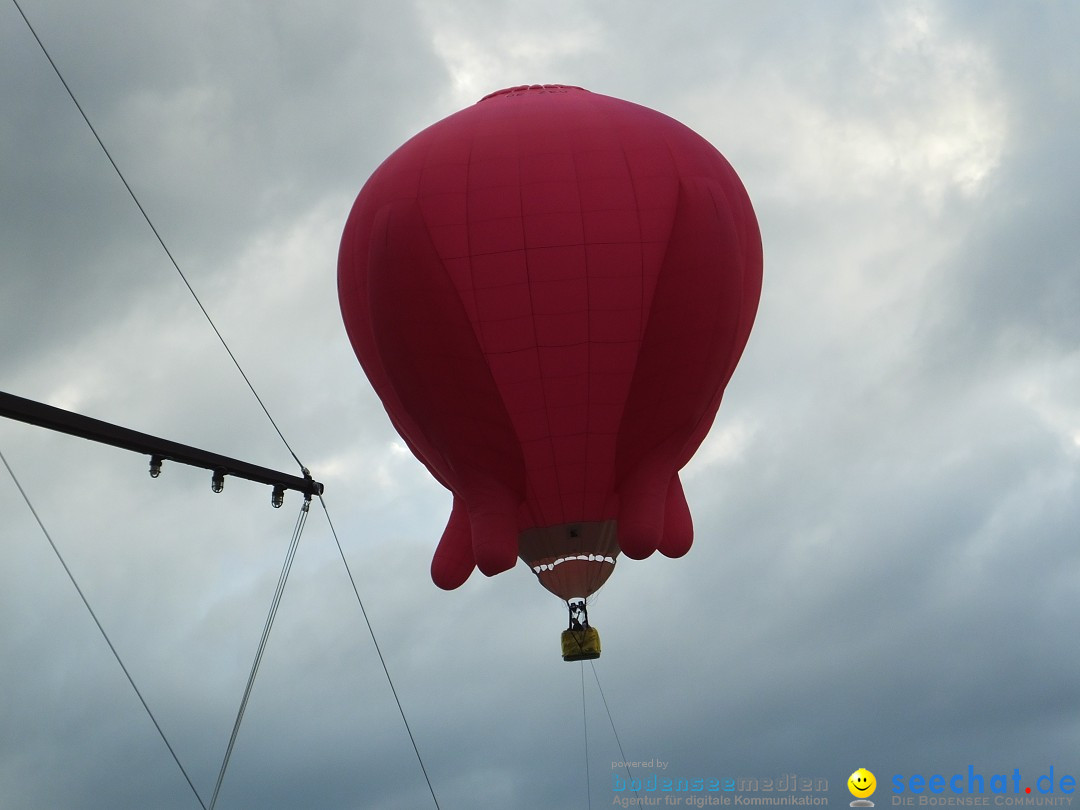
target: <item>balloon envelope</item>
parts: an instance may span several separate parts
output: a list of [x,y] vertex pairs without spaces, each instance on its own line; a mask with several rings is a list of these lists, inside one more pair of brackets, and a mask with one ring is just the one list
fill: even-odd
[[424,130],[389,156],[362,188],[346,224],[339,255],[338,286],[344,322],[355,352],[394,424],[412,451],[454,495],[452,511],[432,564],[432,579],[444,589],[460,586],[475,567],[492,576],[525,559],[545,587],[564,599],[588,596],[606,581],[620,552],[641,560],[656,551],[679,557],[692,545],[692,524],[678,474],[704,438],[750,333],[761,288],[762,253],[758,227],[748,196],[732,168],[716,149],[684,125],[648,108],[574,87],[535,84],[500,91]]

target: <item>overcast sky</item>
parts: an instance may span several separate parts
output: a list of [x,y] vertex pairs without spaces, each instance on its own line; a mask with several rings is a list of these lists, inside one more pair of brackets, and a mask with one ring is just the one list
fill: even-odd
[[[877,774],[882,807],[893,775],[966,772],[1079,773],[1080,615],[1080,64],[1080,5],[1067,2],[670,2],[559,0],[546,4],[469,0],[146,3],[129,0],[18,0],[301,461],[326,485],[326,500],[441,807],[558,808],[612,805],[612,761],[622,758],[597,686],[598,678],[628,759],[663,759],[674,777],[827,777],[831,805],[847,806],[846,776],[863,765]],[[572,84],[653,107],[682,121],[718,146],[742,177],[759,215],[766,260],[759,319],[711,434],[683,474],[697,541],[685,559],[623,560],[589,613],[605,644],[595,668],[559,659],[566,610],[523,567],[442,593],[427,572],[451,499],[402,446],[358,366],[341,326],[336,297],[336,247],[353,198],[378,163],[416,131],[500,88],[539,81]],[[133,204],[11,2],[0,6],[0,389],[292,473],[296,467]],[[200,793],[208,803],[301,501],[294,492],[274,511],[266,487],[232,479],[214,496],[207,473],[173,464],[151,481],[144,457],[0,420],[0,446]],[[8,475],[0,469],[0,806],[7,808],[191,808],[199,806]],[[319,504],[303,537],[217,807],[410,808],[434,806]]]

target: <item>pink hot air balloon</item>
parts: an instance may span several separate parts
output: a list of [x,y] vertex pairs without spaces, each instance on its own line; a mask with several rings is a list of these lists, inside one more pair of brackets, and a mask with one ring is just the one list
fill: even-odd
[[489,576],[510,569],[520,555],[546,588],[567,601],[590,596],[610,575],[619,551],[639,560],[658,550],[673,558],[689,551],[693,527],[678,475],[704,438],[751,330],[761,289],[762,245],[752,205],[737,175],[718,151],[687,127],[649,108],[566,85],[533,85],[501,90],[425,129],[393,153],[364,185],[348,218],[339,255],[339,295],[346,329],[359,359],[395,426],[413,452],[454,495],[452,511],[431,565],[434,583],[449,590],[463,584],[475,566]]

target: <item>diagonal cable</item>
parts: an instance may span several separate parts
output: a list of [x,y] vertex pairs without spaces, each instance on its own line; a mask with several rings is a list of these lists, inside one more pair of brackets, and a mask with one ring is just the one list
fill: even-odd
[[12,0],[41,50],[126,190],[170,262],[191,294],[200,310],[281,440],[301,469],[307,471],[291,447],[231,349],[176,260],[92,123],[17,0]]
[[584,669],[584,662],[582,662],[580,671],[581,673],[581,689],[582,699],[583,721],[584,753],[586,780],[587,806],[591,809],[591,781],[589,763],[588,736],[587,722],[586,701]]
[[325,501],[320,494],[319,499],[321,503],[337,547],[376,651],[411,743],[436,809],[439,810],[439,804],[430,778],[392,679],[390,673],[359,592],[357,584],[347,560],[337,533],[328,512]]
[[[599,680],[594,661],[590,661],[594,677],[606,712],[619,749],[622,763],[627,763],[627,758],[614,723],[613,717]],[[628,765],[626,765],[627,774],[632,782],[632,775]],[[634,791],[636,797],[638,791]]]
[[63,556],[45,526],[2,451],[0,451],[0,459],[49,544],[94,622],[97,628],[150,719],[173,759],[203,809],[207,810],[207,806],[202,799],[155,716],[137,686],[114,645],[67,564]]
[[277,583],[271,605],[234,724],[208,809],[213,810],[216,804],[247,706],[276,615],[282,598],[286,582],[294,560],[310,506],[310,499],[305,499],[296,522],[287,552],[285,561]]
[[[50,54],[17,0],[12,1],[59,80],[89,129],[143,218],[146,222],[165,254],[187,288],[231,360],[274,429],[285,446],[306,476],[308,471],[290,445],[226,341],[168,247],[132,188],[87,115]],[[439,805],[431,782],[403,708],[359,593],[356,583],[335,530],[329,516],[325,502],[320,494],[320,499],[354,591],[385,674],[431,795],[437,810]],[[233,733],[214,794],[214,800],[210,806],[216,801],[242,716],[250,692],[251,684],[249,683]],[[206,806],[196,792],[196,796],[205,810]],[[276,613],[276,605],[272,612]],[[268,633],[268,627],[263,633]]]

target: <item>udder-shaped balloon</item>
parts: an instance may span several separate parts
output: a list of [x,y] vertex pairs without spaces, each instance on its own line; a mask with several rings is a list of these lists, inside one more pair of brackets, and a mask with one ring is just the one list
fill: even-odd
[[658,550],[671,558],[687,553],[693,538],[692,522],[678,474],[707,434],[751,330],[761,289],[761,237],[749,198],[731,165],[706,140],[670,117],[641,106],[567,85],[535,85],[503,89],[421,131],[387,158],[364,185],[347,220],[339,255],[339,296],[346,330],[366,374],[407,446],[453,494],[452,512],[431,564],[434,582],[447,590],[463,583],[475,567],[492,576],[525,559],[545,587],[565,599],[588,596],[606,581],[620,552],[640,560]]

